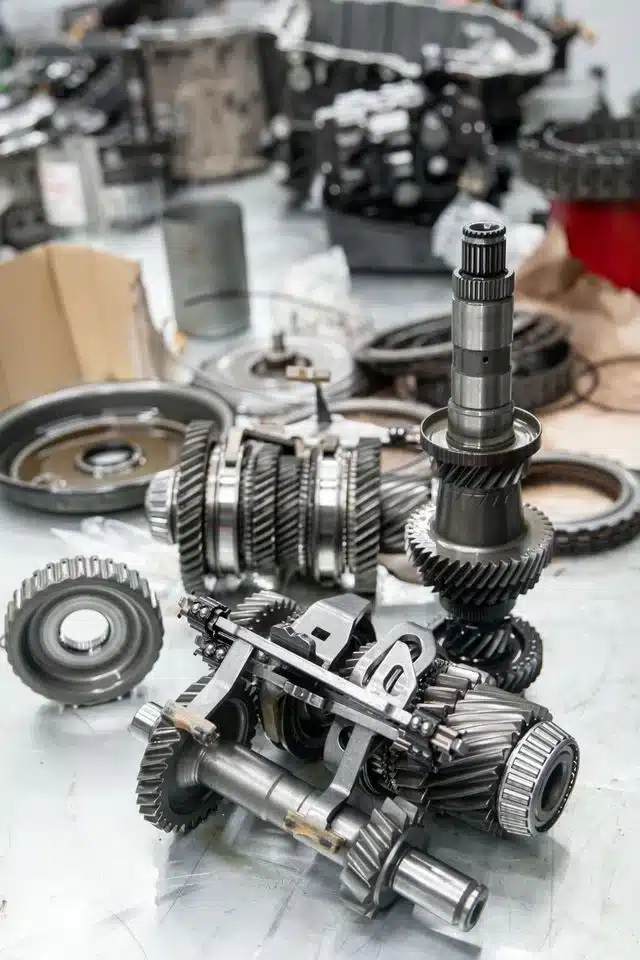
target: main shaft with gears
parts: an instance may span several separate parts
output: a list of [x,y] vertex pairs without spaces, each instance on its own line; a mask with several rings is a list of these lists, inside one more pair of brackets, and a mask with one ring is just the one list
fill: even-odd
[[[553,527],[540,510],[522,503],[521,483],[533,454],[540,448],[541,428],[537,418],[513,405],[511,365],[514,309],[514,274],[506,267],[506,231],[502,225],[474,222],[463,229],[461,267],[453,273],[451,397],[448,406],[427,417],[421,428],[422,446],[435,463],[438,491],[434,501],[416,510],[407,521],[405,536],[406,550],[426,585],[432,586],[457,629],[447,629],[441,638],[450,657],[473,663],[491,672],[492,656],[504,661],[505,648],[512,643],[514,664],[520,659],[522,631],[511,628],[510,614],[518,597],[535,586],[552,555]],[[507,683],[510,689],[522,689],[534,680],[541,666],[541,656]]]

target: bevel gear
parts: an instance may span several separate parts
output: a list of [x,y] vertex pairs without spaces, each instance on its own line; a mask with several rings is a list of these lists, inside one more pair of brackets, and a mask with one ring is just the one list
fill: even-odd
[[[203,786],[181,786],[178,766],[199,750],[198,746],[188,733],[179,730],[160,715],[153,728],[141,761],[136,790],[138,809],[144,818],[161,831],[186,833],[194,829],[216,810],[221,798],[214,792]],[[255,735],[257,722],[254,700],[245,685],[240,684],[231,694],[207,719],[216,724],[221,741],[249,744]],[[177,699],[176,703],[183,706],[189,705],[211,680],[212,672],[189,686]]]
[[302,612],[302,608],[292,599],[276,592],[267,590],[263,590],[252,594],[244,600],[240,602],[230,614],[230,618],[235,622],[250,629],[263,636],[268,637],[271,627],[284,623],[289,623],[296,619]]

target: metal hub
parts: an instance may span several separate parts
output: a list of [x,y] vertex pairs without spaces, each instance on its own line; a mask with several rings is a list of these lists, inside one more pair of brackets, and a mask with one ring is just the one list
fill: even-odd
[[145,463],[142,447],[125,439],[107,439],[101,442],[90,445],[75,457],[76,466],[82,471],[96,478],[120,474]]
[[79,653],[90,654],[107,642],[110,634],[110,624],[106,616],[97,610],[93,609],[81,609],[68,614],[61,623],[59,630],[59,642],[67,650]]

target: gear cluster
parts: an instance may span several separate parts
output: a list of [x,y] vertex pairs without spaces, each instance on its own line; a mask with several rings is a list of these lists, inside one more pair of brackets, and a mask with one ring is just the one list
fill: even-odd
[[[292,438],[291,430],[238,428],[218,442],[216,433],[200,420],[189,426],[178,471],[164,471],[155,477],[147,493],[146,510],[151,532],[159,540],[178,543],[183,584],[188,591],[203,592],[208,577],[253,574],[277,575],[287,580],[296,575],[321,585],[342,585],[367,593],[374,593],[379,552],[402,551],[402,531],[407,505],[402,495],[404,472],[381,473],[381,440],[369,437],[339,438],[331,436],[314,443]],[[431,493],[427,481],[417,491],[414,478],[411,502],[415,505],[426,503]]]
[[[159,829],[184,831],[212,814],[221,796],[241,805],[341,864],[340,891],[345,904],[370,917],[402,897],[466,931],[477,921],[488,895],[485,886],[428,855],[425,819],[427,812],[453,818],[493,834],[528,837],[547,832],[561,815],[575,783],[580,758],[576,741],[558,726],[547,709],[497,687],[490,676],[470,663],[452,662],[438,638],[440,631],[409,622],[398,623],[384,635],[376,634],[368,601],[352,594],[319,600],[303,611],[288,598],[267,590],[248,597],[233,611],[213,599],[193,596],[182,599],[181,614],[196,631],[196,650],[211,671],[165,708],[150,702],[137,712],[131,728],[146,742],[136,791],[141,814]],[[329,780],[319,791],[250,748],[258,728],[276,747],[302,761],[324,764]],[[372,813],[364,815],[355,799],[362,792],[369,795]],[[508,629],[499,640],[503,649],[508,642]]]

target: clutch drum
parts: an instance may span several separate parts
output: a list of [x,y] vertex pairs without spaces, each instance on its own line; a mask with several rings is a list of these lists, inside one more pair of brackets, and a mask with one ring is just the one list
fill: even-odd
[[86,385],[62,390],[12,409],[0,418],[0,482],[13,500],[28,506],[59,513],[102,513],[142,506],[149,481],[158,472],[172,468],[179,463],[186,427],[194,419],[208,419],[221,434],[232,424],[232,411],[221,398],[214,394],[179,385],[152,381],[129,381]]
[[348,397],[357,392],[362,381],[351,353],[345,345],[313,337],[286,337],[277,333],[272,342],[243,344],[221,356],[204,361],[196,377],[196,382],[203,386],[210,386],[227,399],[241,414],[259,416],[279,413],[284,410],[310,402],[313,396],[310,385],[304,382],[291,381],[286,378],[286,369],[291,366],[308,367],[329,372],[332,380],[324,386],[324,393],[329,398]]

